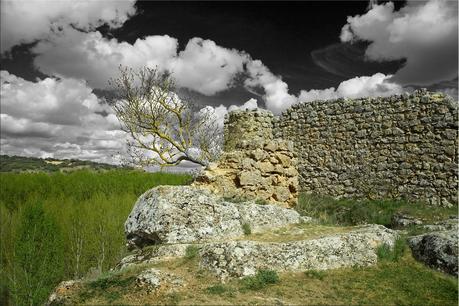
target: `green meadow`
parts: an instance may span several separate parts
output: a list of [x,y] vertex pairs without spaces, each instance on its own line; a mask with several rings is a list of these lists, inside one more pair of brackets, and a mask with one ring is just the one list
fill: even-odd
[[147,190],[158,185],[179,185],[188,184],[191,180],[191,176],[179,174],[152,173],[124,170],[111,170],[106,172],[86,171],[77,171],[70,173],[0,173],[0,216],[1,222],[0,267],[1,271],[0,286],[0,300],[7,304],[18,305],[35,305],[43,303],[57,283],[63,280],[97,276],[105,272],[122,258],[126,253],[124,231],[124,223],[138,196]]

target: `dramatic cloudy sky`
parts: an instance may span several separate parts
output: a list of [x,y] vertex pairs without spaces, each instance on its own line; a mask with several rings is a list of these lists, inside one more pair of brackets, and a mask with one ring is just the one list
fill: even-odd
[[148,66],[173,73],[182,94],[192,95],[202,107],[212,106],[221,120],[227,111],[241,106],[266,108],[278,114],[295,103],[344,97],[383,96],[405,92],[421,87],[444,91],[457,99],[458,85],[458,2],[439,0],[391,2],[382,1],[263,2],[190,2],[89,1],[1,0],[1,154],[84,159],[105,162],[117,162],[117,153],[123,151],[125,137],[113,112],[103,99],[109,94],[108,79],[117,75],[119,64],[136,68]]

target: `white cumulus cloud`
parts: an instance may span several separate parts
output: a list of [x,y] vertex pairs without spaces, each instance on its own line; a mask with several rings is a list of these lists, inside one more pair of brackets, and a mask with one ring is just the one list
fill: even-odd
[[107,105],[102,103],[81,80],[48,78],[34,82],[27,81],[5,71],[0,71],[1,85],[1,106],[0,110],[1,122],[1,153],[47,157],[89,159],[102,162],[116,162],[113,156],[124,150],[125,133],[120,130],[118,120]]
[[350,42],[357,40],[363,40],[371,42],[366,51],[366,55],[369,60],[380,61],[402,59],[406,59],[405,65],[393,75],[393,81],[405,85],[428,85],[454,79],[458,74],[458,6],[457,1],[430,0],[428,1],[407,1],[406,5],[398,11],[394,11],[394,4],[390,2],[373,6],[366,14],[348,17],[347,24],[343,26],[340,37],[343,42]]
[[372,96],[370,97],[383,96],[381,97],[404,93],[405,91],[402,86],[390,81],[391,75],[387,76],[381,73],[377,73],[371,76],[365,76],[357,77],[341,82],[337,88],[331,88],[320,90],[301,90],[298,100],[301,102],[307,102],[317,100],[327,100],[341,98],[358,98]]
[[263,97],[267,108],[275,113],[279,113],[293,104],[297,102],[297,98],[289,93],[288,86],[280,77],[275,75],[259,60],[252,60],[247,65],[247,72],[249,76],[244,83],[246,87],[263,87],[265,94]]
[[256,99],[251,98],[247,101],[241,105],[232,105],[228,107],[224,106],[225,105],[220,105],[216,107],[208,106],[204,108],[211,111],[214,113],[214,118],[219,126],[223,127],[225,115],[229,112],[240,109],[245,110],[253,110],[258,108],[258,104]]
[[8,51],[15,45],[23,43],[28,43],[47,38],[52,32],[69,25],[87,31],[92,30],[101,25],[106,24],[113,28],[121,26],[129,17],[135,13],[134,4],[136,0],[123,0],[119,1],[113,0],[108,1],[74,0],[47,1],[41,0],[2,0],[1,3],[0,23],[1,27],[1,52]]
[[146,66],[153,68],[157,67],[161,71],[171,71],[179,86],[194,90],[205,95],[211,95],[231,87],[232,81],[237,74],[243,71],[243,65],[247,58],[245,54],[236,50],[224,48],[212,41],[199,38],[193,38],[189,40],[184,50],[178,51],[178,40],[167,35],[159,36],[148,36],[142,39],[138,39],[132,44],[102,37],[101,32],[82,32],[71,28],[67,28],[61,33],[54,34],[50,39],[39,42],[33,50],[37,55],[34,62],[37,68],[46,74],[67,77],[74,77],[87,80],[92,88],[107,88],[109,78],[117,77],[119,64],[136,69]]

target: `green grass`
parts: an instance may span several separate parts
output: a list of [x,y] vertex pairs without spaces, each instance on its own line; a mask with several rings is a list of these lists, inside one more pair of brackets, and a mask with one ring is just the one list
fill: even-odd
[[242,226],[243,231],[244,235],[248,236],[249,235],[252,233],[251,227],[249,223],[243,223]]
[[198,246],[190,245],[189,247],[188,245],[185,251],[185,259],[190,260],[191,260],[195,258],[199,255],[199,248]]
[[105,290],[112,287],[125,287],[131,284],[135,281],[134,277],[123,278],[118,276],[115,276],[109,273],[109,274],[103,276],[95,280],[88,283],[88,287],[92,289],[96,289]]
[[206,291],[211,294],[215,294],[219,295],[224,293],[227,292],[228,289],[222,284],[217,284],[206,288]]
[[[26,285],[18,281],[17,273],[22,273],[14,260],[14,251],[24,209],[41,203],[47,217],[55,221],[63,237],[64,268],[59,280],[81,278],[90,273],[100,274],[112,267],[126,254],[124,230],[124,223],[138,196],[150,188],[160,185],[183,185],[191,182],[191,177],[187,175],[120,170],[113,170],[105,172],[77,171],[68,174],[58,173],[0,173],[0,242],[0,285],[2,297],[6,296],[12,304],[20,304],[15,294]],[[54,269],[51,265],[48,269]]]
[[[123,270],[110,276],[116,280],[98,283],[99,289],[92,289],[88,294],[88,285],[73,293],[69,300],[69,304],[106,305],[112,300],[117,304],[130,305],[160,304],[213,305],[243,305],[252,304],[263,305],[281,302],[288,305],[399,305],[457,305],[458,283],[457,278],[433,270],[414,260],[406,245],[399,243],[396,251],[399,255],[398,260],[387,258],[380,260],[375,266],[365,267],[345,268],[325,271],[287,272],[280,275],[273,271],[259,271],[256,275],[242,279],[233,278],[222,284],[211,272],[200,270],[198,261],[183,261],[179,259],[152,264],[156,267],[178,275],[184,279],[186,285],[173,293],[167,290],[148,294],[134,283],[128,284],[124,287],[118,285],[119,279],[128,278],[136,275],[147,267]],[[113,297],[113,291],[120,294]],[[107,282],[113,285],[106,287]]]
[[390,246],[386,244],[384,244],[378,247],[376,251],[377,251],[377,255],[379,260],[386,261],[398,261],[403,256],[406,249],[406,239],[403,237],[399,237],[395,242],[393,247]]
[[325,275],[325,272],[323,271],[311,270],[309,270],[304,272],[305,276],[309,277],[310,278],[321,280],[323,280]]
[[241,285],[243,289],[255,290],[259,290],[262,289],[271,284],[274,284],[279,282],[279,277],[276,271],[268,270],[259,270],[256,274],[255,276],[250,276],[246,277],[241,280]]
[[452,215],[457,215],[458,206],[449,208],[428,206],[423,203],[414,203],[398,200],[365,200],[343,199],[335,199],[331,197],[311,194],[301,193],[296,208],[299,213],[316,218],[323,224],[350,225],[356,225],[368,223],[372,223],[390,226],[392,216],[396,213],[403,213],[431,222],[445,219]]

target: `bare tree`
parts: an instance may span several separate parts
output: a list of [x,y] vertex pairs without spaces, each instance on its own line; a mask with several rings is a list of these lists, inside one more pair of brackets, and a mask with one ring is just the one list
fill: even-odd
[[169,73],[160,73],[157,69],[145,68],[135,71],[130,68],[120,66],[120,75],[115,79],[110,80],[110,84],[115,88],[117,95],[113,105],[116,115],[121,123],[123,130],[129,134],[128,147],[129,153],[132,159],[132,163],[143,166],[151,165],[168,166],[174,166],[185,160],[204,166],[217,158],[220,152],[222,137],[221,131],[212,108],[204,108],[198,111],[189,98],[179,97],[176,93],[175,82]]

